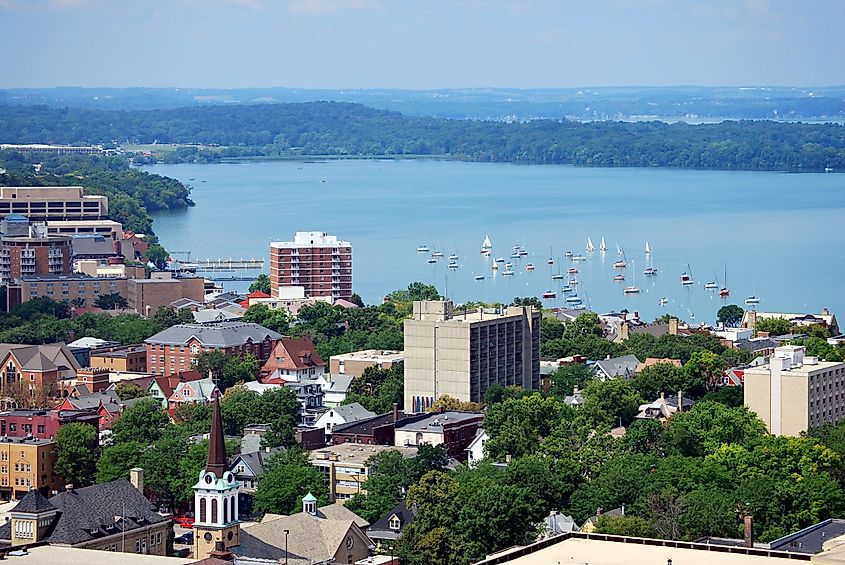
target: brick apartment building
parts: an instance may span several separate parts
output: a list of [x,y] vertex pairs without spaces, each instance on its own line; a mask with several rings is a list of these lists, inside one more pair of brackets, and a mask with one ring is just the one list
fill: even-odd
[[228,355],[239,355],[251,353],[263,362],[267,360],[281,335],[258,324],[238,322],[223,322],[214,324],[184,324],[173,326],[145,340],[147,352],[147,372],[166,375],[188,370],[192,368],[197,355],[205,351],[219,350]]
[[64,343],[35,345],[0,344],[0,392],[3,396],[10,397],[18,396],[18,401],[22,401],[27,397],[34,399],[55,394],[61,381],[75,378],[80,368],[79,363]]
[[72,262],[70,240],[69,236],[49,235],[43,226],[32,226],[26,217],[13,213],[0,221],[0,278],[0,284],[7,284],[16,278],[27,275],[60,275],[70,273]]
[[25,438],[29,436],[43,440],[54,440],[59,427],[69,423],[85,423],[91,425],[99,432],[99,418],[96,412],[89,410],[69,410],[18,409],[0,413],[0,436],[6,436],[12,438]]
[[352,247],[350,242],[338,240],[336,236],[330,235],[324,232],[296,232],[294,241],[280,242],[270,242],[270,263],[271,293],[273,297],[281,298],[279,289],[283,287],[304,287],[306,297],[330,297],[334,300],[341,299],[348,300],[352,295]]

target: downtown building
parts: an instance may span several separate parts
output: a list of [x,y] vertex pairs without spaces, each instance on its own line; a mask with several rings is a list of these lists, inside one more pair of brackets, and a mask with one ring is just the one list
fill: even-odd
[[350,242],[340,240],[335,236],[322,232],[296,232],[294,241],[270,242],[270,263],[271,295],[275,298],[284,298],[286,294],[286,287],[302,287],[306,298],[329,297],[334,301],[340,299],[349,300],[352,295],[352,247]]
[[27,217],[31,222],[62,221],[99,220],[108,215],[108,197],[103,195],[85,195],[82,186],[53,186],[47,187],[32,186],[28,187],[0,187],[0,218],[12,214],[20,214]]
[[486,391],[491,385],[518,386],[528,390],[540,388],[540,312],[529,307],[513,307],[455,312],[451,301],[416,301],[413,305],[413,316],[404,322],[404,404],[406,412],[424,412],[441,396],[446,394],[461,401],[482,402]]

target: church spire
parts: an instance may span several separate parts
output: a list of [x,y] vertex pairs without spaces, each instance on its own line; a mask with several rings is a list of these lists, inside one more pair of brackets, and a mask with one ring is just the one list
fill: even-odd
[[211,472],[218,478],[222,477],[227,467],[227,463],[222,421],[219,398],[215,398],[212,402],[212,416],[208,455],[206,471]]

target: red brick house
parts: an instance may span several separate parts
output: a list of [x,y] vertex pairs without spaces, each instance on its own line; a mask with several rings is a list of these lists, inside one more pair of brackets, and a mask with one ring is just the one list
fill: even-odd
[[305,378],[315,379],[325,373],[326,365],[308,337],[293,338],[289,337],[282,337],[276,344],[267,360],[261,368],[261,382],[268,384],[276,384],[288,381],[299,381]]
[[192,369],[196,358],[201,352],[218,350],[227,355],[240,355],[251,353],[262,361],[266,361],[281,335],[258,324],[242,322],[221,322],[212,324],[182,324],[173,326],[145,340],[147,351],[147,372],[158,374],[167,375]]
[[58,383],[63,380],[75,378],[80,366],[77,360],[64,343],[42,345],[24,345],[0,344],[0,371],[3,375],[0,379],[0,392],[5,397],[28,396],[33,399],[39,396],[51,396],[57,393]]
[[0,436],[5,436],[13,438],[21,438],[31,436],[37,439],[48,440],[54,439],[59,428],[67,423],[85,423],[93,426],[99,433],[99,419],[96,412],[89,410],[54,410],[32,409],[19,409],[11,411],[0,413]]

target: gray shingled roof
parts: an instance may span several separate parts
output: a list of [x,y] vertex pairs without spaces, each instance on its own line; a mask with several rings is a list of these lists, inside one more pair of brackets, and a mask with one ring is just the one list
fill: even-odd
[[22,370],[32,370],[37,371],[63,369],[72,369],[77,372],[81,367],[76,359],[64,343],[56,343],[43,345],[30,345],[0,344],[0,360],[4,359],[11,350],[15,357],[22,366]]
[[39,513],[48,510],[55,510],[55,507],[51,505],[47,499],[37,490],[34,489],[29,491],[13,509],[14,512],[29,513]]
[[356,402],[331,408],[339,417],[343,418],[344,422],[348,423],[374,417],[376,416],[376,414],[364,408],[363,406]]
[[[407,507],[405,499],[399,504],[382,516],[368,528],[367,533],[368,537],[375,540],[394,540],[398,538],[405,527],[412,523],[415,516],[415,512]],[[398,531],[391,529],[389,525],[389,519],[395,515],[400,520],[400,527]]]
[[114,243],[110,238],[106,238],[100,235],[81,235],[81,236],[72,236],[71,241],[72,256],[77,257],[81,257],[95,256],[106,257],[116,255]]
[[[158,514],[151,503],[125,478],[114,481],[82,488],[69,492],[61,492],[45,502],[59,511],[48,530],[43,541],[53,544],[75,545],[118,533],[123,530],[128,532],[170,519]],[[11,540],[11,522],[6,522],[0,529],[0,540]]]
[[632,355],[626,355],[620,357],[598,361],[595,364],[597,369],[610,377],[622,376],[620,377],[630,378],[633,374],[640,362],[636,356]]
[[151,344],[185,344],[194,336],[203,346],[221,348],[244,345],[248,339],[255,343],[262,342],[267,338],[277,340],[281,338],[280,334],[258,324],[241,322],[222,322],[215,324],[182,324],[173,326],[149,338],[145,342]]

